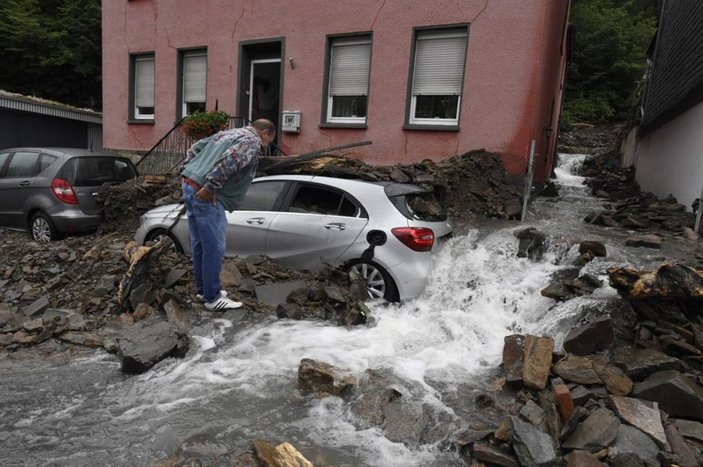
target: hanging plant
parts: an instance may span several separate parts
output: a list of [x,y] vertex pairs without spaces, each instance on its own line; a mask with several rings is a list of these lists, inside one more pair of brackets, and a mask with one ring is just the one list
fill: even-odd
[[183,119],[181,130],[189,137],[195,139],[202,139],[227,128],[229,123],[230,115],[223,111],[216,110],[205,112],[197,111]]

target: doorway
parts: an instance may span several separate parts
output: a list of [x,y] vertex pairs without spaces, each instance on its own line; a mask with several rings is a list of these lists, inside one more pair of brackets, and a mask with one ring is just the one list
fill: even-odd
[[237,113],[242,120],[251,121],[261,118],[267,118],[275,124],[277,130],[277,134],[272,147],[274,153],[278,153],[277,145],[280,140],[280,120],[283,86],[283,75],[284,71],[281,58],[284,54],[284,38],[240,42]]
[[249,90],[249,107],[248,117],[251,122],[260,118],[265,118],[270,120],[278,126],[279,105],[280,101],[279,91],[280,85],[280,74],[281,60],[280,59],[266,59],[252,60],[251,64]]

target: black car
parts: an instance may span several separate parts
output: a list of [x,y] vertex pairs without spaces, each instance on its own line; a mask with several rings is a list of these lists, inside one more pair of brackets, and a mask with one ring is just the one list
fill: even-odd
[[93,230],[103,222],[103,205],[98,191],[104,184],[117,184],[136,177],[138,172],[128,158],[113,153],[97,152],[86,149],[58,148],[11,148],[0,150],[0,226],[15,229],[28,230],[36,241],[48,241],[61,238],[64,234]]

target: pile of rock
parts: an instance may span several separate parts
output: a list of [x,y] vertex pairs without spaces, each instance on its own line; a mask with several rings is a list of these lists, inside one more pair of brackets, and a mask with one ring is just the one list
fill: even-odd
[[[147,370],[164,358],[184,355],[189,347],[188,335],[191,327],[208,314],[196,299],[190,270],[190,258],[167,249],[143,268],[144,274],[136,277],[124,299],[120,299],[120,287],[130,267],[123,255],[128,239],[112,234],[88,241],[82,237],[71,237],[59,243],[40,244],[24,241],[21,233],[8,233],[2,240],[2,250],[8,257],[5,269],[0,271],[0,349],[13,350],[35,345],[54,339],[63,343],[103,348],[120,356],[123,372],[138,373]],[[221,276],[222,286],[250,312],[273,314],[280,303],[279,315],[299,319],[326,319],[342,325],[364,324],[371,315],[361,301],[366,288],[357,280],[353,282],[347,273],[333,267],[317,273],[290,268],[262,256],[226,259]],[[284,289],[285,295],[276,294]]]
[[586,160],[579,174],[588,178],[586,183],[591,189],[593,195],[610,201],[602,210],[589,213],[584,220],[592,224],[647,232],[672,233],[689,237],[693,235],[692,229],[695,222],[695,215],[687,211],[686,206],[679,204],[673,195],[661,200],[651,193],[641,191],[635,179],[635,167],[624,168],[616,167],[615,163],[619,153],[614,150]]
[[273,175],[284,173],[307,174],[377,181],[394,181],[400,183],[412,183],[432,187],[437,201],[450,216],[464,218],[478,216],[500,218],[513,218],[520,214],[522,206],[522,196],[524,192],[524,177],[519,175],[511,175],[506,172],[498,155],[484,150],[477,150],[444,159],[438,162],[427,160],[411,164],[400,164],[393,166],[371,166],[361,161],[339,156],[319,155],[304,157],[274,158],[262,158],[259,168],[260,174]]
[[622,268],[608,269],[611,283],[623,296],[625,306],[611,317],[603,316],[571,330],[564,340],[563,351],[555,352],[553,338],[544,336],[514,335],[506,337],[503,355],[503,367],[506,383],[518,389],[518,404],[508,411],[505,425],[471,441],[465,448],[472,459],[504,466],[531,465],[610,465],[614,466],[659,465],[697,466],[703,464],[703,317],[703,278],[698,270],[680,264],[664,264],[657,271],[643,272]]

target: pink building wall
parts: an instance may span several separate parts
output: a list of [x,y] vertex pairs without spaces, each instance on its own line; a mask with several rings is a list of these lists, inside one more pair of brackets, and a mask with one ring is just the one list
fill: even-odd
[[[283,86],[281,110],[299,110],[302,114],[300,134],[281,133],[280,147],[289,155],[370,139],[374,144],[347,151],[349,155],[371,163],[386,164],[443,158],[481,148],[501,154],[508,171],[524,173],[530,140],[537,139],[537,179],[543,179],[551,171],[566,59],[563,44],[570,0],[430,0],[265,0],[249,1],[211,0],[158,2],[154,0],[103,0],[103,31],[104,147],[117,150],[148,150],[172,127],[176,119],[177,56],[179,48],[208,47],[207,106],[236,114],[240,42],[273,38],[285,38],[282,62]],[[459,131],[404,130],[410,57],[414,27],[450,25],[469,23],[468,45]],[[367,125],[364,129],[320,128],[327,35],[371,31],[373,35]],[[154,51],[156,71],[155,118],[153,124],[128,124],[129,54]],[[293,69],[287,58],[296,61]]]

